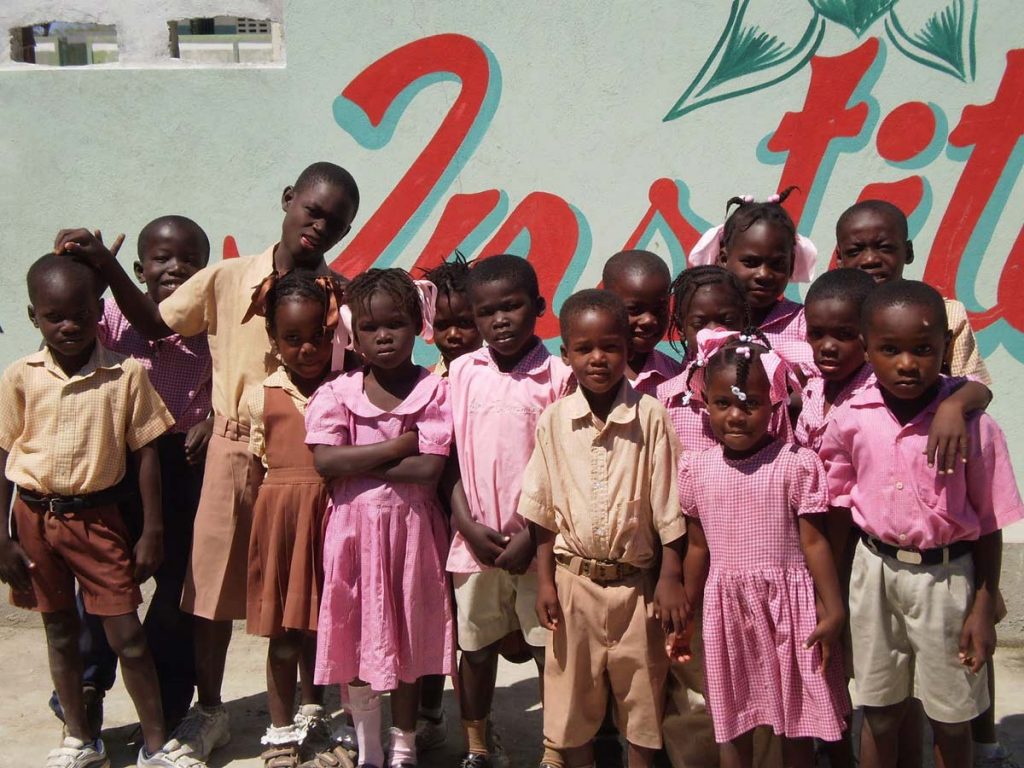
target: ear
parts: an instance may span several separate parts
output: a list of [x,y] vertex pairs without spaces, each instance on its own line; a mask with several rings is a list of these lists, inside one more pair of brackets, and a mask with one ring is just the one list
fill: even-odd
[[543,296],[538,296],[535,302],[536,312],[536,316],[539,317],[543,316],[547,308],[547,303]]
[[105,302],[102,297],[98,299],[98,313],[99,317],[103,318],[104,312]]
[[564,364],[570,365],[567,349],[564,343],[560,346],[561,354],[561,358]]
[[867,347],[867,340],[864,334],[860,332],[859,339],[861,344],[864,351],[864,358],[865,362],[871,362],[868,360]]
[[833,249],[831,256],[830,262],[834,262],[838,267],[842,267],[839,248],[838,244],[836,244]]
[[289,185],[284,188],[281,199],[281,207],[283,211],[287,211],[295,195],[295,191],[293,187]]
[[140,261],[135,261],[133,265],[133,270],[137,280],[140,283],[144,283],[145,281],[143,273],[143,269],[142,265]]
[[27,305],[27,314],[30,321],[34,327],[39,328],[34,308],[32,305]]
[[906,255],[905,264],[909,264],[913,262],[914,256],[913,246],[912,241],[908,239],[905,244]]
[[720,249],[718,257],[718,264],[724,267],[728,260],[728,256],[726,248],[723,245]]

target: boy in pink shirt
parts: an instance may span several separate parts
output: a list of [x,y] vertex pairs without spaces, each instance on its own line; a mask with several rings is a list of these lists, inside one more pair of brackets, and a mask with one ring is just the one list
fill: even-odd
[[664,339],[669,323],[669,307],[671,275],[665,262],[655,254],[643,249],[618,252],[608,260],[603,268],[602,281],[605,288],[619,296],[626,306],[630,325],[630,347],[626,375],[638,393],[655,396],[658,385],[682,372],[682,364],[655,348]]
[[937,474],[925,455],[928,429],[939,407],[958,383],[940,374],[950,336],[942,297],[923,282],[900,280],[880,286],[866,298],[861,319],[862,339],[877,381],[852,397],[827,427],[821,449],[834,506],[847,509],[861,532],[851,575],[850,620],[857,699],[866,713],[861,745],[862,767],[896,765],[899,746],[899,726],[912,695],[920,699],[932,726],[937,752],[946,766],[972,764],[971,720],[989,706],[989,692],[984,668],[995,647],[994,625],[1002,546],[1001,528],[1024,517],[1003,433],[987,414],[972,414],[968,420],[969,449],[965,460],[951,473]]
[[500,641],[509,633],[520,629],[542,667],[547,632],[540,627],[534,610],[538,586],[533,566],[534,549],[525,520],[517,513],[522,476],[534,448],[536,424],[545,408],[565,393],[572,371],[559,359],[552,356],[534,334],[536,320],[546,308],[534,270],[526,260],[512,255],[499,255],[476,261],[469,274],[468,293],[476,324],[487,346],[453,360],[449,375],[453,416],[461,479],[456,483],[452,501],[452,520],[455,531],[446,568],[453,574],[458,618],[458,638],[462,654],[458,680],[463,723],[468,747],[462,768],[491,768],[487,723],[494,690]]

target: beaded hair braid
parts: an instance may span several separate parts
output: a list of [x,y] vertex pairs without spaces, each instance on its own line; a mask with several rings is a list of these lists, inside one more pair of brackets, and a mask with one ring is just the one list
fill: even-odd
[[355,277],[348,285],[345,292],[345,302],[352,311],[354,318],[368,309],[372,296],[377,293],[383,293],[391,297],[397,307],[404,311],[412,321],[417,334],[423,330],[422,310],[420,296],[412,279],[406,271],[396,268],[381,269],[373,268]]
[[[737,370],[736,377],[736,388],[745,393],[751,362],[754,356],[759,357],[761,353],[771,350],[771,344],[759,328],[750,325],[734,340],[725,345],[708,359],[697,357],[687,366],[686,391],[683,400],[684,405],[688,404],[694,395],[691,385],[692,379],[698,370],[705,369],[705,383],[711,371],[717,371],[729,365],[735,365]],[[750,356],[736,352],[740,347],[746,347],[752,352]]]
[[711,285],[723,285],[733,292],[743,308],[742,320],[744,327],[751,326],[750,312],[742,284],[733,273],[718,265],[703,265],[685,269],[675,278],[670,287],[672,307],[668,332],[670,343],[674,349],[681,349],[685,358],[687,350],[686,344],[685,321],[693,298],[699,288]]

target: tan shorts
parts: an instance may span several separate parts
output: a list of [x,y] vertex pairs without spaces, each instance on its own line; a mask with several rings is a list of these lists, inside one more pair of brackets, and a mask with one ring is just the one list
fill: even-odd
[[545,646],[548,632],[539,624],[536,616],[537,578],[533,572],[515,576],[502,569],[491,568],[479,573],[452,573],[456,604],[459,648],[464,651],[476,651],[495,643],[511,632],[521,630],[528,644],[539,649]]
[[86,612],[98,616],[117,616],[134,612],[143,599],[134,578],[133,556],[129,533],[118,506],[109,505],[57,515],[30,507],[16,495],[12,511],[17,540],[34,565],[29,571],[31,590],[24,592],[11,591],[11,604],[47,613],[76,610],[75,582],[80,583]]
[[253,505],[261,473],[258,459],[248,451],[248,427],[216,416],[213,434],[208,445],[204,479],[195,520],[192,548],[182,596],[181,606],[184,611],[209,620],[233,620],[246,618],[246,600],[248,553]]
[[989,707],[989,694],[985,669],[975,675],[958,661],[959,639],[963,623],[973,598],[974,570],[972,557],[968,555],[955,559],[947,565],[919,566],[904,564],[892,558],[873,553],[861,542],[857,547],[852,568],[850,590],[850,616],[856,701],[859,706],[890,706],[913,696],[920,698],[928,718],[945,723],[968,722]]
[[604,718],[610,693],[618,728],[627,741],[638,746],[656,749],[662,746],[661,726],[668,661],[665,651],[665,635],[653,613],[654,573],[648,572],[634,575],[620,583],[604,586],[557,566],[555,577],[562,617],[547,646],[544,680],[544,737],[557,747],[563,749],[585,745],[595,736]]

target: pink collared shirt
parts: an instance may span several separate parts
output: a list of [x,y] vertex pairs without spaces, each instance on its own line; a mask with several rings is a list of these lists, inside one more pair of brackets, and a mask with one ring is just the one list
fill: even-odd
[[682,364],[658,350],[653,350],[648,356],[642,369],[637,373],[636,378],[631,380],[631,384],[636,392],[656,397],[657,389],[662,383],[679,375],[682,370]]
[[783,297],[772,309],[759,328],[771,345],[772,349],[793,368],[800,370],[810,378],[820,375],[813,361],[813,352],[806,340],[806,322],[803,305],[797,303]]
[[[500,371],[487,347],[462,356],[451,362],[449,377],[455,436],[463,485],[473,519],[511,536],[526,527],[526,522],[517,512],[523,475],[534,448],[536,426],[544,409],[567,392],[572,370],[538,342],[510,373]],[[457,531],[453,537],[446,569],[454,573],[471,573],[486,570],[475,558],[461,535]]]
[[826,381],[820,376],[813,377],[808,380],[802,392],[802,408],[794,432],[795,442],[816,452],[820,451],[825,430],[839,408],[866,387],[874,383],[875,379],[872,367],[865,363],[851,378],[837,395],[830,410],[825,411],[825,391]]
[[170,432],[186,433],[190,428],[206,419],[211,413],[212,363],[206,332],[187,337],[176,334],[154,341],[149,341],[130,324],[113,300],[104,302],[104,313],[98,327],[98,338],[103,345],[112,351],[138,360],[146,370],[152,384],[176,421]]
[[1000,529],[1024,517],[1024,508],[1018,491],[1003,432],[987,413],[974,413],[967,418],[969,454],[966,464],[957,464],[953,475],[940,475],[935,467],[928,467],[925,452],[930,426],[939,405],[963,381],[943,377],[939,395],[919,414],[904,426],[899,423],[885,404],[878,383],[865,387],[834,415],[824,434],[820,455],[827,469],[829,488],[834,506],[851,508],[854,522],[867,533],[894,546],[922,549],[941,547],[960,541],[971,541]]

